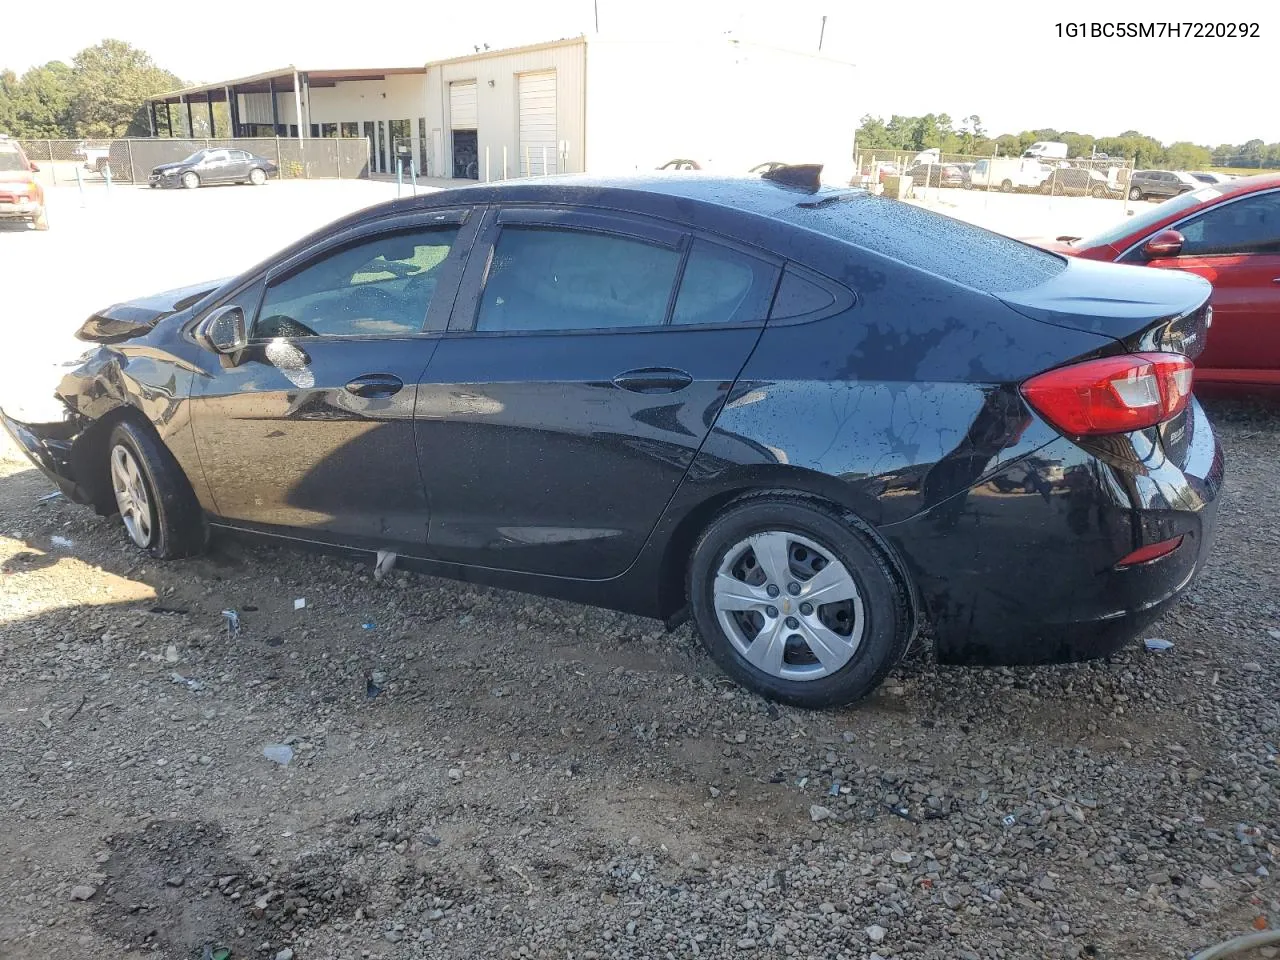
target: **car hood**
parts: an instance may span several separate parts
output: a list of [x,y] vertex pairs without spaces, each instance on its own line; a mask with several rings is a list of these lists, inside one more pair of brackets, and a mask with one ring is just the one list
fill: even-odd
[[161,319],[188,308],[226,283],[229,277],[182,287],[140,298],[115,304],[94,313],[75,334],[79,340],[100,343],[116,343],[146,335]]
[[174,172],[192,166],[184,162],[171,162],[158,165],[152,168],[152,173],[159,173]]
[[9,185],[22,185],[32,182],[35,178],[33,174],[29,171],[0,171],[0,184]]

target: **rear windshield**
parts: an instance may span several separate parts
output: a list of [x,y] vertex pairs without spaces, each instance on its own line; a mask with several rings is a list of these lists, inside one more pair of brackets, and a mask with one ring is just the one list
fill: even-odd
[[778,212],[778,217],[796,224],[861,246],[874,252],[962,284],[991,294],[1032,288],[1050,280],[1067,267],[1062,257],[958,220],[926,211],[913,205],[852,192],[812,206],[790,206]]
[[1221,191],[1216,188],[1207,187],[1176,196],[1154,206],[1147,210],[1119,222],[1113,226],[1093,236],[1075,241],[1071,245],[1083,248],[1091,248],[1114,243],[1143,232],[1150,226],[1172,214],[1188,210],[1202,203],[1213,200],[1222,195]]

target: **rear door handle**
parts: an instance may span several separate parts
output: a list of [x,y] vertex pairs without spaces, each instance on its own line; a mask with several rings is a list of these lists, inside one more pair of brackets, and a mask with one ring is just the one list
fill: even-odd
[[690,385],[694,378],[686,372],[675,368],[661,367],[651,367],[627,371],[614,377],[612,381],[617,387],[632,392],[643,394],[653,394],[674,393]]
[[356,378],[346,384],[345,388],[350,394],[369,399],[378,399],[391,397],[400,391],[404,385],[402,379],[390,374],[367,374]]

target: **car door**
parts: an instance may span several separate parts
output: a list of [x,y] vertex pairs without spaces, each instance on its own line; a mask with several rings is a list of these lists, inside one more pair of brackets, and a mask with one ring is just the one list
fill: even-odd
[[227,171],[227,180],[242,181],[248,179],[252,159],[252,155],[243,150],[230,150]]
[[[1180,256],[1150,261],[1147,265],[1161,269],[1180,269],[1200,275],[1212,283],[1213,323],[1204,352],[1196,359],[1197,368],[1216,371],[1211,378],[1258,382],[1280,382],[1280,189],[1251,194],[1223,202],[1173,225],[1185,238]],[[1130,262],[1142,262],[1140,246],[1124,258]]]
[[211,183],[222,182],[228,179],[229,155],[228,150],[218,149],[206,153],[200,164],[198,172],[202,183]]
[[242,306],[250,325],[248,346],[233,358],[211,357],[193,389],[193,429],[219,523],[276,530],[319,541],[421,553],[426,540],[428,512],[414,445],[413,416],[418,382],[439,340],[427,331],[444,329],[476,221],[468,209],[391,216],[335,234],[274,267],[228,301]]
[[762,254],[700,237],[661,222],[596,210],[509,207],[491,212],[469,263],[450,326],[419,387],[416,424],[418,451],[433,512],[429,544],[433,557],[457,563],[583,579],[610,579],[630,566],[692,462],[758,339],[777,281],[780,266]]

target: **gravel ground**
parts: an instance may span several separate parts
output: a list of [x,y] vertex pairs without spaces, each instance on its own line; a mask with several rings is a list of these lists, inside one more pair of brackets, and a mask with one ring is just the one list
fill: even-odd
[[[1215,554],[1202,580],[1151,633],[1175,644],[1161,655],[1136,647],[1106,662],[1038,669],[939,668],[918,652],[857,709],[807,714],[747,695],[719,675],[685,628],[668,635],[655,622],[397,572],[379,582],[354,561],[224,540],[204,559],[159,565],[130,547],[114,523],[61,500],[41,501],[51,487],[23,461],[0,465],[0,955],[7,959],[201,957],[204,944],[232,949],[232,958],[601,957],[1172,958],[1280,918],[1275,870],[1280,816],[1280,511],[1275,498],[1280,416],[1216,404],[1230,469]],[[238,609],[242,632],[228,636],[220,611]],[[290,747],[287,766],[263,755],[268,746]]]

